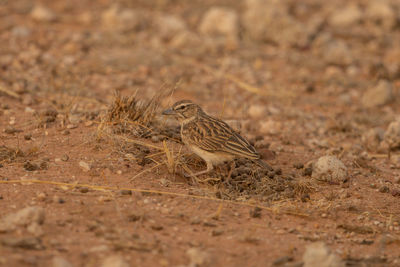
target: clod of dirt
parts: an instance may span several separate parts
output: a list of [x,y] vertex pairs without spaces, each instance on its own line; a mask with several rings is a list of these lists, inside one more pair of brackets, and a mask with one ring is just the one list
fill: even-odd
[[111,255],[104,259],[100,266],[103,267],[129,267],[130,265],[128,263],[122,256],[118,255]]
[[344,267],[345,263],[336,255],[330,251],[330,250],[324,243],[320,242],[316,242],[311,244],[306,247],[306,250],[303,256],[304,267]]
[[54,256],[51,262],[51,266],[54,267],[73,267],[73,266],[70,262],[63,258],[59,256],[55,256],[55,258]]
[[392,101],[393,99],[392,85],[389,82],[385,80],[381,80],[376,86],[369,89],[365,92],[363,96],[361,101],[362,101],[363,106],[368,108],[381,106],[386,104]]
[[34,206],[32,207],[27,207],[16,212],[8,215],[4,217],[0,220],[0,232],[8,232],[13,231],[19,227],[33,228],[44,223],[45,215],[44,209],[42,207]]
[[384,140],[392,149],[400,147],[400,119],[399,118],[398,120],[391,122],[388,127],[384,135]]
[[361,139],[365,147],[370,151],[376,151],[384,137],[385,132],[384,131],[382,128],[377,128],[370,129],[362,135]]
[[319,181],[329,182],[333,183],[337,183],[344,182],[347,178],[347,168],[337,157],[333,156],[324,156],[320,157],[314,165],[312,173],[312,178]]
[[234,10],[229,8],[213,7],[206,12],[201,21],[199,27],[199,32],[206,35],[213,36],[217,37],[222,36],[232,41],[236,41],[238,39],[239,29],[239,21],[238,16]]
[[35,163],[33,163],[29,161],[28,161],[23,165],[25,166],[23,166],[26,171],[34,171],[40,169],[39,165]]

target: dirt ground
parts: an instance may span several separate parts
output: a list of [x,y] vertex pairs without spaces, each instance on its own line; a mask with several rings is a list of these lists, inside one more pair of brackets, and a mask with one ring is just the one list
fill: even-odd
[[[260,1],[106,0],[54,1],[0,0],[0,266],[346,266],[400,266],[400,127],[397,121],[400,115],[400,3],[396,1],[341,0],[337,1],[309,0]],[[182,174],[183,168],[202,169],[206,165],[180,144],[175,123],[161,116],[161,111],[180,99],[190,99],[202,106],[205,111],[240,127],[240,133],[251,141],[274,170],[256,177],[237,174],[229,180],[227,166],[197,179],[187,179]],[[344,178],[319,181],[315,168],[316,159],[331,154],[344,163],[348,171]],[[305,254],[307,246],[316,242],[323,242],[336,262],[332,265],[322,265],[328,255],[313,265]],[[122,96],[132,96],[132,106],[119,109],[114,117],[110,115],[118,97],[117,91]],[[33,207],[27,217],[19,213],[28,207]]]

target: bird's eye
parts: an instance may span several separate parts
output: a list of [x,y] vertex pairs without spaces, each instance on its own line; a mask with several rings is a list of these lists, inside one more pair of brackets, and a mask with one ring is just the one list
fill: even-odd
[[185,109],[185,106],[180,106],[175,109],[177,110],[181,110]]

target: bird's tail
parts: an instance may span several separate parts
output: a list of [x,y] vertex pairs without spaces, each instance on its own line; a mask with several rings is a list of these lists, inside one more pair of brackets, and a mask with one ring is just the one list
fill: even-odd
[[255,159],[255,163],[261,167],[266,169],[272,171],[273,169],[270,165],[261,159],[257,159],[256,161]]

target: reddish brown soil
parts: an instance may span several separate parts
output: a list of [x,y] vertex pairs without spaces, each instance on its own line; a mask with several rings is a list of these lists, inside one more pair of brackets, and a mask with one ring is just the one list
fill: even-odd
[[[238,48],[195,53],[182,53],[157,37],[157,32],[150,25],[133,32],[116,32],[102,27],[100,15],[111,5],[111,1],[42,1],[58,15],[55,22],[37,22],[29,16],[32,2],[22,1],[0,1],[0,86],[5,89],[0,94],[0,145],[14,150],[15,156],[10,155],[0,162],[0,218],[28,206],[42,206],[45,210],[43,233],[36,235],[41,245],[38,250],[0,245],[0,266],[47,266],[57,254],[76,266],[97,266],[109,255],[120,255],[133,266],[186,266],[197,263],[188,254],[189,249],[195,248],[202,266],[268,266],[274,264],[301,264],[306,245],[321,240],[349,264],[364,266],[398,266],[400,262],[400,198],[391,194],[398,190],[399,164],[389,160],[384,152],[366,152],[360,137],[367,129],[379,126],[385,128],[400,112],[400,107],[395,100],[383,107],[368,109],[362,107],[359,100],[365,88],[376,82],[377,75],[364,68],[362,60],[358,76],[349,76],[343,67],[324,65],[309,49],[289,48],[249,41],[244,36]],[[174,95],[163,102],[165,106],[178,99],[187,98],[194,100],[208,112],[217,115],[223,110],[223,118],[238,120],[247,125],[241,133],[252,140],[260,134],[276,156],[268,163],[296,179],[309,182],[313,190],[309,195],[269,202],[259,202],[257,196],[222,202],[216,198],[216,188],[209,184],[194,184],[179,175],[170,175],[165,164],[155,168],[155,162],[140,166],[133,160],[127,160],[112,140],[97,135],[100,118],[113,98],[113,91],[118,90],[124,95],[138,94],[144,98],[152,96],[156,91],[175,88]],[[142,8],[152,16],[167,13],[182,17],[194,32],[204,11],[216,4],[211,1],[148,1],[119,1],[122,8]],[[294,164],[304,164],[326,154],[337,154],[349,169],[349,180],[342,184],[316,183]],[[267,106],[266,117],[250,118],[246,110],[253,105]],[[0,238],[36,236],[21,229],[10,233],[0,233]],[[256,123],[263,120],[273,121],[270,133],[261,133]],[[246,91],[232,75],[244,83],[261,88],[265,95]],[[229,6],[240,12],[242,6],[233,1],[221,1],[220,5]],[[399,77],[389,77],[398,100]],[[17,26],[29,28],[28,36],[15,36]],[[262,207],[260,217],[253,216],[255,205]],[[36,170],[27,170],[27,161],[40,168]],[[90,164],[90,171],[80,167],[79,162]],[[162,142],[142,141],[162,148]],[[48,120],[48,113],[53,110],[59,114]],[[355,49],[363,44],[354,40]],[[166,156],[160,155],[157,160],[164,161]],[[179,145],[169,144],[178,150]],[[141,188],[152,192],[140,192]]]

